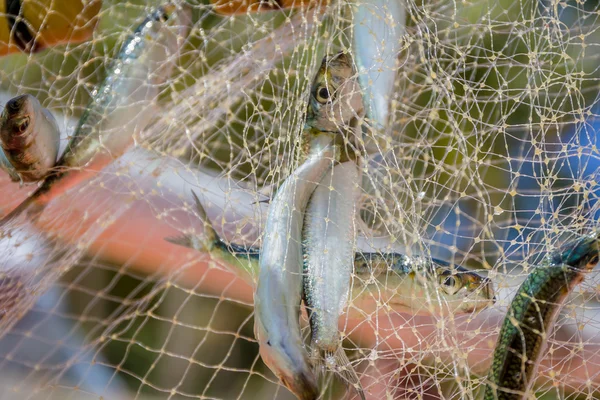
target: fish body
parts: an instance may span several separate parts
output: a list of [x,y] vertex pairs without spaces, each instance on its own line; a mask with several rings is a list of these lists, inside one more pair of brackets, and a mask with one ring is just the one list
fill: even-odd
[[[306,214],[303,235],[304,277],[304,299],[309,315],[312,336],[311,340],[312,356],[315,366],[326,360],[327,368],[334,370],[356,389],[361,399],[365,398],[360,381],[341,346],[341,338],[338,327],[338,321],[347,304],[351,281],[356,233],[355,219],[360,185],[360,173],[354,160],[336,166],[326,174],[311,196]],[[361,93],[354,69],[352,59],[348,54],[339,53],[324,58],[312,83],[305,126],[309,129],[330,133],[339,138],[345,135],[349,143],[357,143],[354,136],[353,122],[363,116],[363,106]]]
[[327,368],[337,371],[349,384],[355,387],[361,398],[365,398],[358,376],[352,367],[341,345],[342,339],[338,326],[338,322],[348,303],[353,267],[356,232],[355,216],[359,192],[359,172],[355,162],[351,161],[334,166],[322,180],[312,195],[306,212],[303,237],[304,275],[304,299],[309,315],[311,330],[311,339],[312,357],[316,366],[324,360]]
[[190,9],[168,4],[159,8],[144,20],[135,31],[123,44],[116,58],[111,65],[103,82],[93,93],[92,99],[80,119],[79,123],[62,156],[56,164],[57,172],[47,177],[38,189],[4,219],[11,219],[25,210],[35,214],[39,213],[51,199],[63,193],[69,188],[89,178],[124,153],[132,142],[134,135],[144,129],[155,111],[154,106],[159,94],[160,85],[167,80],[174,65],[174,59],[177,55],[189,28],[190,18]]
[[304,294],[307,307],[310,311],[310,317],[313,347],[327,354],[334,354],[340,346],[341,340],[338,328],[338,320],[347,305],[353,268],[356,233],[354,218],[356,211],[356,203],[359,193],[357,184],[359,175],[356,164],[351,161],[337,165],[329,171],[314,192],[311,198],[305,215],[303,241],[304,269]]
[[361,0],[354,3],[353,12],[354,18],[353,25],[353,44],[354,56],[358,69],[359,82],[363,92],[363,99],[366,112],[378,128],[383,128],[387,126],[390,111],[389,106],[394,88],[397,66],[397,57],[401,47],[401,39],[405,32],[405,10],[402,0]]
[[528,392],[535,379],[535,372],[546,341],[561,305],[575,286],[583,280],[585,273],[597,266],[599,254],[598,237],[593,234],[567,243],[558,251],[551,254],[549,258],[533,270],[521,285],[512,301],[502,325],[495,349],[484,395],[484,400],[514,400],[528,398]]
[[312,370],[301,336],[299,318],[303,283],[301,237],[304,212],[308,201],[317,184],[330,168],[338,155],[337,146],[332,145],[333,140],[332,135],[318,134],[311,141],[311,150],[306,161],[289,176],[280,187],[271,201],[266,222],[264,238],[259,261],[258,281],[254,297],[255,311],[255,332],[263,361],[299,399],[316,399],[319,393],[316,378]]
[[[439,259],[429,259],[419,256],[408,256],[400,253],[356,252],[353,261],[353,283],[350,295],[351,303],[356,304],[375,296],[378,303],[389,305],[394,311],[415,315],[438,315],[450,312],[455,315],[477,311],[493,305],[495,301],[493,284],[491,280],[461,266],[453,265]],[[257,276],[259,271],[260,248],[229,243],[223,240],[209,223],[200,201],[196,197],[196,206],[201,219],[205,222],[204,232],[201,236],[185,235],[165,238],[169,242],[210,254],[215,259],[233,267],[233,272],[246,277]]]
[[5,168],[13,181],[34,182],[43,179],[55,165],[58,154],[60,142],[60,130],[54,117],[47,109],[43,108],[37,99],[31,95],[26,94],[14,98],[8,101],[0,118],[0,145],[11,168]]

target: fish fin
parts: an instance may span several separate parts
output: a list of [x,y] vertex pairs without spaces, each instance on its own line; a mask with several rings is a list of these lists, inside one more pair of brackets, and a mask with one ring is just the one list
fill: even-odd
[[173,244],[179,245],[181,246],[190,248],[195,249],[193,237],[190,235],[183,234],[179,236],[175,236],[165,237],[164,240]]
[[21,215],[26,215],[27,219],[34,222],[39,218],[45,207],[45,204],[40,204],[36,202],[37,197],[34,192],[34,194],[24,200],[14,209],[8,214],[0,220],[0,226],[3,226]]
[[354,368],[350,362],[342,346],[339,346],[335,352],[327,356],[332,356],[335,366],[334,372],[346,382],[352,386],[357,392],[361,400],[366,400],[365,394],[359,378]]
[[196,206],[196,211],[199,217],[204,224],[204,231],[203,233],[204,243],[207,250],[211,249],[213,245],[221,240],[221,238],[215,230],[208,217],[205,209],[196,193],[192,190],[192,194],[194,198]]
[[204,231],[202,237],[198,237],[194,235],[182,233],[181,235],[177,236],[165,237],[164,240],[174,244],[200,251],[210,251],[215,242],[219,241],[221,239],[212,226],[207,216],[207,214],[196,193],[192,190],[192,195],[195,201],[196,209],[197,214],[204,224]]
[[252,205],[266,204],[270,204],[271,200],[271,198],[265,198],[267,199],[259,200],[252,202]]

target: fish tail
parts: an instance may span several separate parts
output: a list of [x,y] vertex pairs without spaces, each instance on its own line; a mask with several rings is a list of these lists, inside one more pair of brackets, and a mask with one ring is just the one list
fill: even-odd
[[220,236],[217,233],[210,222],[205,209],[196,193],[192,190],[192,194],[194,198],[196,206],[196,211],[198,215],[204,224],[204,231],[203,235],[206,242],[211,245],[221,240]]
[[326,352],[325,356],[326,358],[326,365],[331,358],[334,364],[334,372],[344,381],[353,387],[358,394],[361,400],[366,400],[365,394],[359,378],[354,368],[350,362],[342,346],[338,346],[334,353]]
[[195,200],[197,214],[204,224],[204,232],[201,238],[197,237],[194,235],[182,233],[180,236],[166,237],[163,239],[174,244],[198,250],[199,251],[210,251],[210,250],[216,242],[220,241],[220,237],[214,229],[207,216],[207,214],[198,197],[194,191],[191,192]]

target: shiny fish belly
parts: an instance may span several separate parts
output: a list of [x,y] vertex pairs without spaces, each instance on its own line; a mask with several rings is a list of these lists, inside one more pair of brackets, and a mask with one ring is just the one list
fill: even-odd
[[535,372],[551,329],[562,304],[573,288],[583,280],[585,272],[594,268],[598,261],[598,238],[594,235],[570,242],[564,245],[561,251],[555,252],[545,262],[538,266],[527,277],[520,287],[511,303],[501,328],[493,356],[492,363],[484,393],[484,400],[525,399],[535,379]]
[[55,165],[58,154],[60,142],[60,131],[55,119],[47,109],[43,108],[37,99],[30,95],[20,95],[8,101],[0,119],[0,144],[7,162],[5,169],[13,181],[34,182],[43,179]]
[[121,155],[130,145],[135,134],[140,132],[150,120],[158,97],[160,85],[168,78],[190,26],[190,9],[167,4],[151,14],[124,43],[108,71],[107,75],[102,84],[94,91],[92,99],[83,114],[73,136],[61,158],[56,165],[57,173],[48,176],[37,190],[3,220],[12,219],[25,210],[34,214],[40,212],[51,199],[63,193],[69,188],[89,178]]
[[315,399],[318,394],[317,382],[308,360],[308,354],[304,348],[300,332],[299,317],[302,294],[302,270],[301,239],[303,215],[308,201],[317,184],[332,165],[337,154],[337,148],[332,145],[333,138],[329,135],[321,134],[311,140],[311,152],[307,160],[286,179],[271,201],[265,227],[263,243],[260,255],[257,287],[254,295],[255,311],[255,331],[262,359],[269,367],[299,399]]
[[401,46],[401,39],[405,31],[405,11],[403,2],[398,0],[358,0],[354,2],[353,11],[354,18],[353,25],[353,44],[354,56],[358,69],[360,86],[363,92],[363,99],[367,116],[374,120],[377,127],[382,128],[386,126],[389,118],[391,97],[393,93],[397,67],[397,59]]
[[312,345],[322,351],[335,352],[340,345],[341,340],[338,328],[338,321],[347,304],[353,268],[356,233],[355,218],[359,179],[358,168],[354,162],[348,162],[335,166],[323,179],[312,195],[305,215],[303,239],[304,273],[304,298],[310,314]]

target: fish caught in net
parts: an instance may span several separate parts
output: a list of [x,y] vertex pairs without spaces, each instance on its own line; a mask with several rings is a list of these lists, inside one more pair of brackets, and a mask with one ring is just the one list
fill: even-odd
[[[355,164],[349,189],[332,172],[319,178],[317,194],[335,206],[324,210],[307,205],[308,215],[317,215],[306,230],[320,250],[344,253],[350,282],[346,297],[326,307],[337,282],[303,282],[322,291],[298,310],[298,333],[321,398],[397,399],[480,399],[485,397],[500,329],[510,323],[518,339],[534,328],[544,344],[532,379],[521,350],[513,352],[523,368],[514,379],[531,380],[511,398],[584,399],[600,398],[600,282],[595,270],[576,274],[561,298],[527,294],[556,315],[548,327],[529,314],[531,321],[517,321],[511,303],[545,266],[574,264],[566,247],[597,234],[599,161],[598,150],[600,6],[599,2],[501,1],[227,1],[102,0],[94,1],[11,0],[0,6],[0,104],[20,95],[31,95],[55,117],[60,133],[56,165],[43,179],[19,179],[19,174],[1,171],[0,282],[0,399],[295,399],[264,357],[264,343],[255,333],[254,299],[261,270],[271,206],[280,188],[301,168],[309,152],[306,130],[338,131],[336,158]],[[340,91],[336,74],[320,75],[323,58],[341,54],[348,60],[350,85]],[[318,348],[315,327],[327,312],[340,313],[334,344]],[[338,247],[318,232],[351,232]],[[332,354],[343,355],[355,375]],[[352,219],[338,224],[339,210]],[[329,96],[340,95],[339,109]]]

